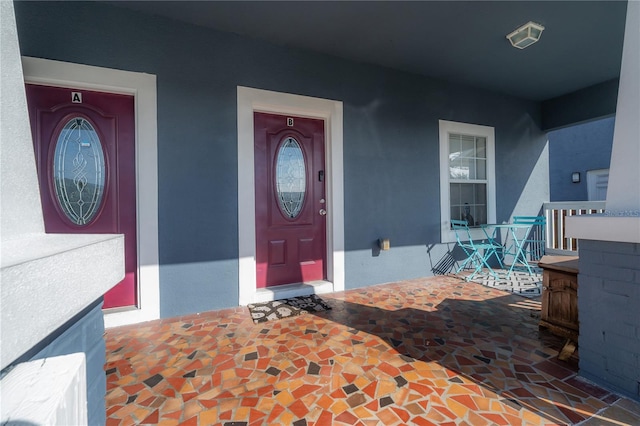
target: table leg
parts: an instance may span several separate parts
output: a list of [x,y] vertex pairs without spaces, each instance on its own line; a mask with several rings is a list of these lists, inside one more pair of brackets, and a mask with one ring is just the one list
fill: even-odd
[[524,243],[529,232],[530,228],[527,228],[522,239],[518,239],[517,233],[515,228],[511,228],[511,232],[514,243],[515,250],[514,255],[514,259],[507,275],[507,278],[509,278],[512,272],[514,267],[518,262],[522,264],[528,271],[530,275],[534,274],[526,258],[526,254],[524,250]]

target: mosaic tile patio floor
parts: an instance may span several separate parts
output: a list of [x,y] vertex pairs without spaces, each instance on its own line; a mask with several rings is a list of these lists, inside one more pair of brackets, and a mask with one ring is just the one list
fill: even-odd
[[247,308],[235,308],[117,328],[107,330],[107,425],[157,424],[162,425],[560,425],[568,424],[607,425],[640,424],[640,405],[577,378],[577,359],[564,362],[555,359],[564,341],[538,329],[536,315],[540,307],[538,301],[451,277],[431,277],[323,295],[332,310],[254,325]]

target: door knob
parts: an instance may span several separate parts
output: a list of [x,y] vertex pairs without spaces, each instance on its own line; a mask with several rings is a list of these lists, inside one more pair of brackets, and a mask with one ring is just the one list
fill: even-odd
[[325,209],[321,209],[320,208],[319,213],[321,216],[325,216],[327,213]]

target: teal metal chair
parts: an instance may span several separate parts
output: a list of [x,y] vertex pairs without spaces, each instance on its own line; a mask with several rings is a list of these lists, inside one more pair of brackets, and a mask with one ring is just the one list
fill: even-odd
[[458,273],[467,267],[473,268],[473,272],[466,277],[466,281],[470,281],[481,271],[483,267],[487,269],[489,273],[497,279],[499,278],[497,274],[491,267],[488,262],[491,256],[495,256],[502,269],[504,266],[498,251],[502,250],[503,246],[492,241],[480,242],[474,242],[467,222],[463,220],[451,220],[451,225],[456,235],[457,243],[467,256],[455,273]]
[[531,229],[524,241],[524,251],[526,256],[532,261],[539,261],[541,257],[545,255],[546,239],[546,235],[545,231],[546,225],[546,218],[543,216],[514,216],[513,221],[514,224],[526,224],[531,225]]

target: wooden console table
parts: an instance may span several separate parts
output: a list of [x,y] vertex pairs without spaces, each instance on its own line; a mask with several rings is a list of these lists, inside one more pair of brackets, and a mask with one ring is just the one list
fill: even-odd
[[579,330],[577,294],[578,286],[578,256],[552,256],[548,255],[541,258],[538,266],[543,268],[543,277],[542,300],[540,326],[548,329],[551,333],[577,341]]

